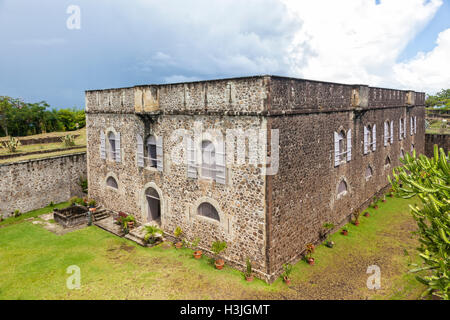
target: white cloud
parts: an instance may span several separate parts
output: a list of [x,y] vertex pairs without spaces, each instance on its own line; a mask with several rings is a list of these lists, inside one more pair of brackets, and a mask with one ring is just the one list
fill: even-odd
[[[384,86],[403,86],[404,82],[391,76],[397,59],[410,40],[432,19],[438,9],[442,4],[442,0],[383,0],[377,5],[375,1],[359,0],[338,1],[332,0],[298,1],[294,0],[282,0],[290,9],[291,13],[303,21],[303,28],[296,34],[296,41],[308,42],[315,55],[307,58],[303,64],[294,64],[292,73],[297,76],[316,79],[350,83],[359,83]],[[303,54],[292,51],[292,56],[301,58]]]
[[447,89],[450,85],[450,28],[440,33],[436,42],[436,47],[428,53],[420,52],[412,59],[406,62],[396,64],[393,69],[393,78],[397,81],[404,87],[412,88],[428,92],[432,94],[441,89]]

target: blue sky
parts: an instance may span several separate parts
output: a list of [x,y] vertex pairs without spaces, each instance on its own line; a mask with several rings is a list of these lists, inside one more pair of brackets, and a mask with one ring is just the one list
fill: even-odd
[[[84,90],[91,89],[131,86],[138,84],[174,82],[260,74],[273,74],[320,80],[417,90],[432,93],[450,85],[450,5],[448,0],[348,0],[344,1],[326,0],[305,1],[297,0],[249,0],[245,1],[183,0],[154,1],[134,0],[130,1],[108,0],[44,0],[36,1],[14,0],[0,0],[0,95],[19,97],[27,101],[47,101],[53,107],[84,107]],[[80,30],[69,30],[66,23],[70,15],[66,11],[71,4],[80,7]]]

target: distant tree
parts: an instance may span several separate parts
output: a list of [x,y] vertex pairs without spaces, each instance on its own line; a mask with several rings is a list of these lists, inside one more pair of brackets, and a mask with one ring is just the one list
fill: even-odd
[[435,95],[429,95],[426,100],[425,103],[426,106],[430,107],[443,105],[447,108],[450,108],[450,89],[443,89]]

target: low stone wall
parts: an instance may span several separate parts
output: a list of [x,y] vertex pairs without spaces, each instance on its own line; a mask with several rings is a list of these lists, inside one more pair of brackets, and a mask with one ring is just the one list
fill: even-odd
[[29,160],[5,164],[0,164],[0,213],[7,217],[15,210],[19,210],[25,212],[46,206],[51,202],[57,203],[67,201],[71,196],[83,196],[81,188],[78,183],[80,176],[86,177],[87,173],[86,158],[86,152],[74,153],[74,154]]
[[425,155],[429,157],[432,157],[434,152],[434,145],[437,144],[438,146],[443,148],[446,153],[447,153],[450,148],[450,135],[446,134],[426,134],[425,137]]

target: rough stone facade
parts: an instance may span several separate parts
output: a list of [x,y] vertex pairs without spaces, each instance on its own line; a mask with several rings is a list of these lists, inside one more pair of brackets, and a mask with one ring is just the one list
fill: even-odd
[[74,154],[22,161],[18,162],[4,164],[0,164],[0,212],[6,216],[10,215],[13,211],[18,210],[25,212],[47,206],[51,202],[57,203],[67,201],[70,197],[83,195],[79,182],[79,177],[87,177],[86,152],[82,152]]
[[448,134],[426,134],[425,137],[425,153],[428,157],[432,157],[434,154],[434,145],[437,144],[439,148],[443,148],[446,153],[450,150],[450,135]]
[[[148,205],[146,201],[146,191],[149,187],[158,192],[161,215],[159,223],[166,233],[171,234],[178,225],[190,240],[200,237],[200,247],[207,250],[215,240],[225,240],[229,245],[223,257],[232,265],[242,268],[247,257],[251,259],[258,275],[270,282],[280,274],[283,263],[298,260],[308,242],[316,242],[323,222],[341,225],[355,209],[362,206],[387,184],[386,176],[398,162],[401,148],[408,153],[413,145],[418,152],[424,151],[424,93],[338,84],[271,76],[250,77],[175,84],[139,86],[129,88],[86,91],[89,195],[110,210],[132,213],[142,222],[148,222]],[[221,133],[225,138],[229,129],[241,129],[245,132],[265,132],[261,161],[251,161],[254,156],[250,151],[255,141],[237,134],[236,146],[229,145],[227,140],[225,151],[227,157],[225,181],[189,177],[187,164],[183,161],[177,163],[172,155],[181,143],[177,135],[182,129],[195,131],[198,122],[203,128],[199,140],[212,140],[216,148]],[[162,139],[162,169],[139,164],[137,135],[145,139],[150,135]],[[352,160],[334,166],[334,132],[351,129]],[[364,155],[363,137],[364,126],[377,124],[376,150]],[[112,132],[120,135],[120,161],[109,159],[108,139],[102,138]],[[198,206],[204,202],[214,205],[220,219],[216,220],[198,214]],[[386,147],[383,143],[383,122],[393,120],[394,138]],[[278,170],[272,175],[265,175],[277,162],[267,160],[276,155],[276,138],[273,129],[279,129]],[[229,155],[234,153],[234,148],[244,147],[245,163],[228,160]],[[398,127],[400,118],[406,118],[406,136],[399,140]],[[337,195],[338,185],[343,179],[349,188],[344,195]],[[416,117],[416,131],[410,135],[410,117]],[[113,176],[119,188],[112,187],[105,182]],[[365,172],[370,164],[373,176],[366,179]],[[391,160],[390,165],[385,165],[387,155]],[[184,156],[190,151],[184,148]],[[102,149],[106,156],[102,159]]]

